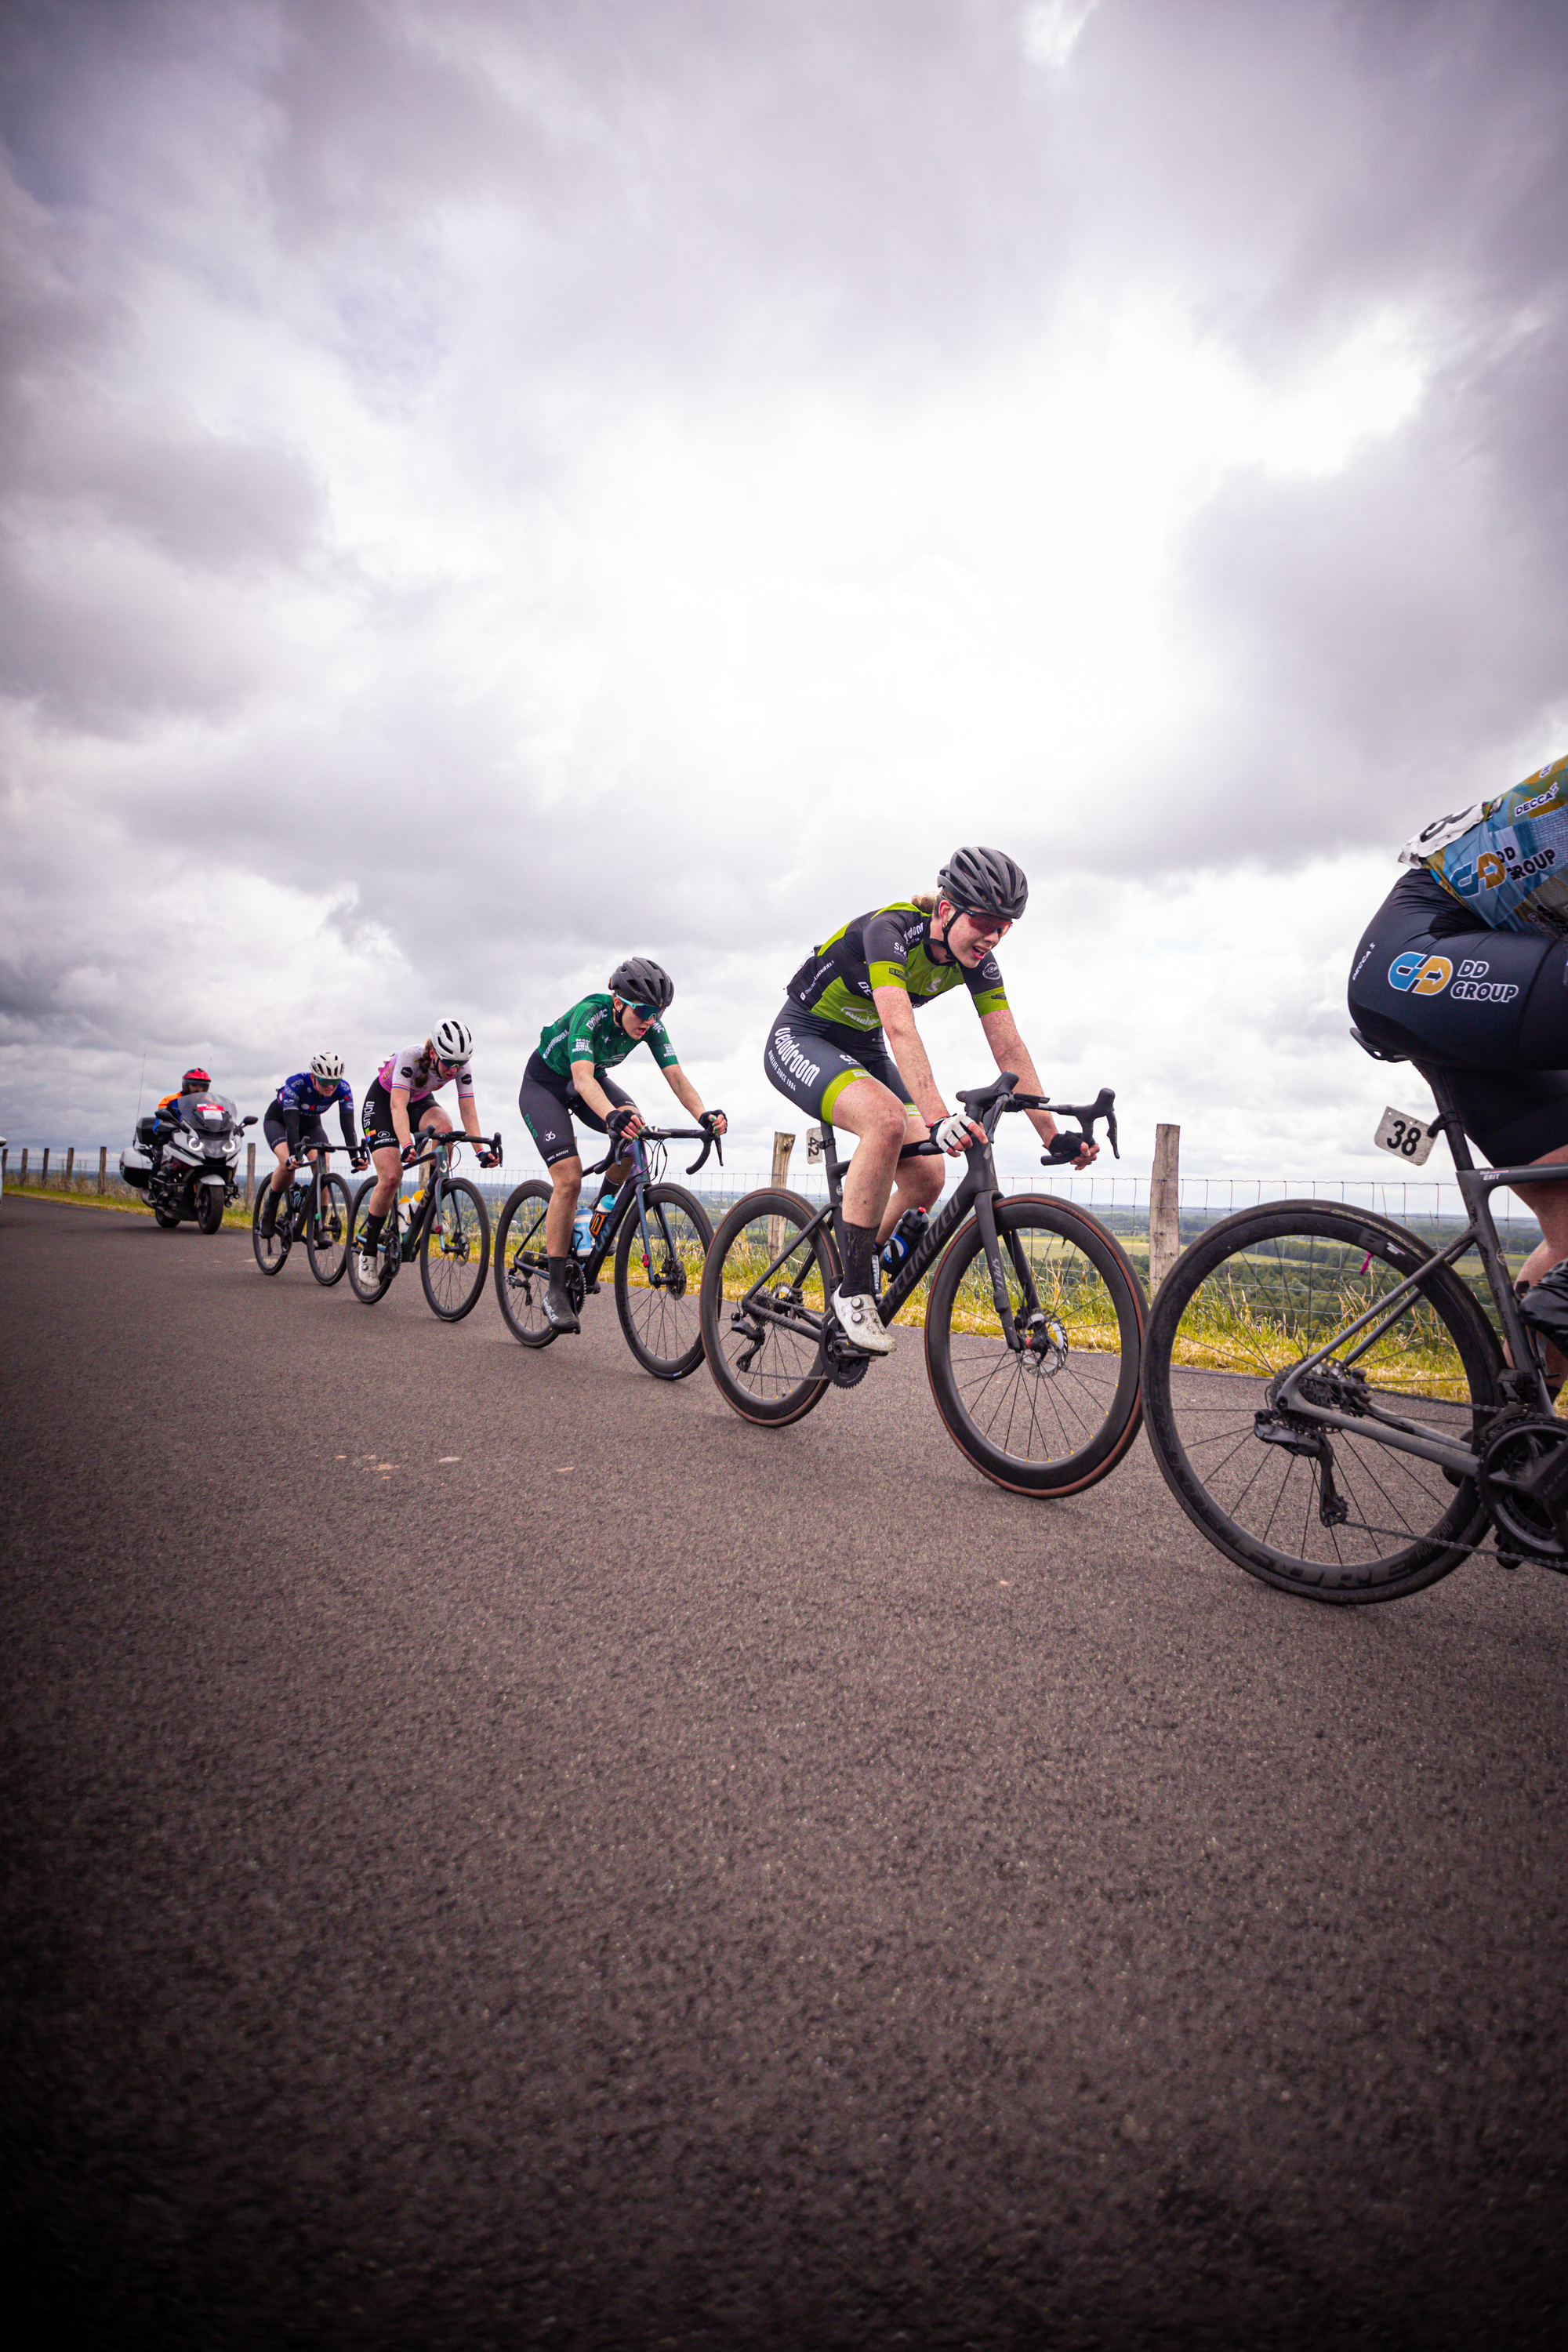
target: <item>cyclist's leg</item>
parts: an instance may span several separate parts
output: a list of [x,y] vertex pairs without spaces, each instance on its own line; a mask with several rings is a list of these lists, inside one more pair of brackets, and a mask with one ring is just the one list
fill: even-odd
[[834,1301],[836,1316],[854,1344],[874,1353],[889,1353],[894,1343],[876,1310],[872,1257],[905,1139],[909,1106],[867,1066],[887,1060],[879,1035],[863,1037],[813,1022],[788,1003],[773,1026],[764,1053],[764,1069],[772,1086],[824,1124],[840,1127],[858,1139],[845,1177],[837,1232],[844,1276]]
[[269,1106],[264,1117],[264,1139],[275,1155],[275,1167],[269,1173],[267,1197],[261,1204],[261,1230],[264,1237],[269,1238],[274,1229],[281,1198],[288,1185],[291,1164],[284,1119],[274,1106]]
[[570,1085],[549,1069],[536,1052],[531,1058],[519,1091],[519,1108],[544,1164],[553,1190],[545,1220],[545,1248],[551,1260],[563,1260],[570,1252],[573,1227],[584,1170],[568,1103]]
[[[879,1246],[886,1240],[908,1209],[930,1210],[939,1198],[945,1183],[946,1170],[943,1159],[935,1156],[896,1161],[893,1187],[879,1223],[876,1239]],[[866,1055],[868,1072],[880,1080],[905,1108],[905,1125],[900,1149],[926,1140],[931,1133],[929,1126],[913,1105],[909,1087],[885,1047]]]

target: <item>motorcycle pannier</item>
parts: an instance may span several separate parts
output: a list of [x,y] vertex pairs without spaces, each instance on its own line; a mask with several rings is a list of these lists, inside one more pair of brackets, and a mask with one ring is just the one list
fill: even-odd
[[151,1168],[150,1153],[137,1143],[121,1151],[120,1158],[120,1170],[122,1181],[138,1189],[145,1189],[148,1182]]

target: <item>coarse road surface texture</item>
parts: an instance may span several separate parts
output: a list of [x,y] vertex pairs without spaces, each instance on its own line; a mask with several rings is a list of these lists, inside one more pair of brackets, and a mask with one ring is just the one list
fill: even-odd
[[1346,1612],[1280,1597],[1219,1560],[1173,1507],[1142,1441],[1110,1482],[1068,1503],[1024,1502],[984,1482],[946,1440],[926,1390],[920,1339],[784,1433],[742,1425],[705,1373],[665,1387],[635,1367],[605,1288],[575,1339],[524,1352],[487,1297],[467,1323],[438,1325],[411,1268],[375,1309],[314,1284],[300,1252],[267,1281],[241,1235],[11,1198],[0,1203],[5,1333],[5,2168],[14,2343],[184,2347],[836,2347],[1560,2346],[1568,2303],[1564,2069],[1568,1582],[1479,1560],[1416,1599]]

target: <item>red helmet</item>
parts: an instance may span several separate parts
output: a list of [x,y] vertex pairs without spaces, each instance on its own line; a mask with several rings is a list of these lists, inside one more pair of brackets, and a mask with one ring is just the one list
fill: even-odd
[[188,1093],[207,1088],[212,1083],[209,1074],[204,1069],[197,1067],[185,1071],[181,1081],[181,1093]]

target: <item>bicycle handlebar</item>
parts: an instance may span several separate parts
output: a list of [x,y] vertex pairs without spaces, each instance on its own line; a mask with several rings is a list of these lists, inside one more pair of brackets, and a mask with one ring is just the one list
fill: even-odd
[[[1005,1112],[1050,1108],[1055,1118],[1079,1121],[1080,1132],[1058,1134],[1042,1154],[1042,1165],[1075,1160],[1085,1146],[1093,1143],[1095,1125],[1103,1118],[1113,1156],[1119,1159],[1119,1134],[1115,1110],[1115,1089],[1102,1087],[1092,1105],[1056,1104],[1049,1097],[1015,1092],[1017,1074],[1002,1071],[995,1081],[982,1088],[960,1089],[956,1097],[970,1117],[983,1126],[988,1141],[993,1138],[997,1118]],[[900,1160],[918,1156],[937,1156],[942,1149],[930,1138],[921,1143],[904,1146],[899,1155]]]
[[[694,1174],[701,1169],[711,1152],[717,1151],[720,1165],[723,1165],[722,1139],[710,1128],[686,1129],[659,1129],[646,1126],[627,1133],[622,1140],[626,1143],[639,1141],[645,1144],[687,1139],[702,1141],[703,1150],[684,1172]],[[584,1175],[604,1173],[621,1157],[621,1146],[612,1142],[612,1148],[601,1160],[584,1169]]]
[[427,1159],[434,1157],[441,1147],[455,1148],[463,1144],[471,1145],[477,1151],[489,1150],[499,1163],[501,1157],[501,1137],[499,1130],[489,1138],[470,1136],[466,1129],[437,1130],[422,1130],[412,1139],[408,1151],[402,1156],[402,1164],[406,1168],[415,1168]]

